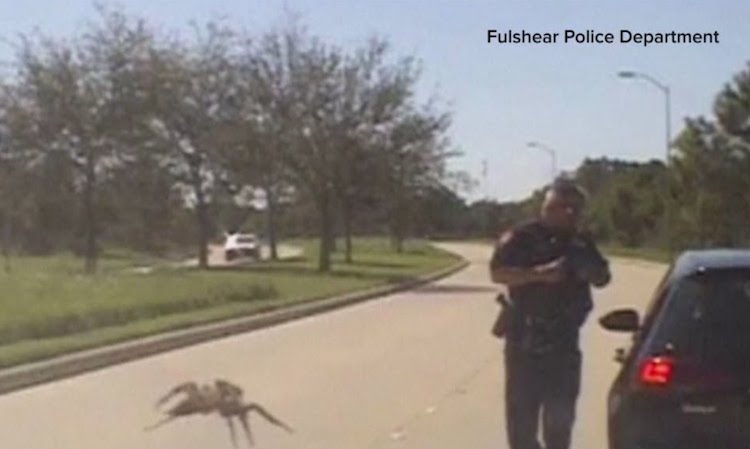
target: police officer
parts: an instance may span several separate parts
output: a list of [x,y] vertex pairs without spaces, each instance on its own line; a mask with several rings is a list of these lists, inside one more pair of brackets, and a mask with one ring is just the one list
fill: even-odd
[[[503,234],[498,243],[490,264],[492,281],[507,286],[509,295],[505,319],[506,420],[508,438],[511,449],[569,449],[580,383],[581,357],[578,342],[579,329],[592,307],[590,284],[601,288],[611,280],[608,263],[598,250],[590,236],[579,230],[579,221],[585,202],[584,192],[570,180],[558,180],[546,192],[540,218]],[[537,441],[537,430],[541,419],[544,447]]]

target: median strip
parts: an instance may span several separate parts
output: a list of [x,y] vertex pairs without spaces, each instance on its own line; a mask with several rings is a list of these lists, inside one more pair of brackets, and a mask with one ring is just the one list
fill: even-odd
[[416,287],[450,275],[468,266],[468,261],[462,260],[447,268],[425,275],[394,284],[371,288],[326,299],[320,299],[280,308],[269,312],[189,328],[134,340],[109,346],[83,351],[43,361],[0,370],[0,394],[76,375],[90,371],[207,341],[278,325],[289,321],[322,313]]

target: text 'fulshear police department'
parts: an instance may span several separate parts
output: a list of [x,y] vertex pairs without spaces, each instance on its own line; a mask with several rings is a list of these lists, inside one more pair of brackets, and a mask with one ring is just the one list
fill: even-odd
[[692,33],[671,31],[665,32],[639,32],[623,29],[618,33],[600,32],[593,30],[578,31],[568,29],[561,33],[557,32],[549,33],[529,32],[525,30],[517,31],[510,30],[500,31],[491,28],[487,32],[487,42],[505,44],[553,44],[558,43],[585,44],[611,44],[615,43],[640,45],[645,46],[656,44],[719,44],[719,31]]

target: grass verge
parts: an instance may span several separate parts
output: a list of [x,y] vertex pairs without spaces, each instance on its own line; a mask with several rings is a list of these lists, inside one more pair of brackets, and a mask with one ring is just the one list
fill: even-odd
[[70,256],[39,258],[18,258],[13,261],[13,272],[0,275],[0,367],[7,367],[81,350],[214,321],[263,312],[290,305],[406,280],[452,265],[459,258],[422,242],[409,242],[402,254],[393,253],[386,239],[356,239],[353,264],[344,263],[342,253],[335,253],[331,273],[319,273],[316,269],[317,257],[316,242],[304,240],[291,243],[304,248],[304,255],[296,260],[262,263],[247,267],[217,268],[206,271],[160,267],[146,274],[139,274],[125,268],[140,265],[122,257],[103,261],[100,273],[92,277],[80,274],[80,261]]

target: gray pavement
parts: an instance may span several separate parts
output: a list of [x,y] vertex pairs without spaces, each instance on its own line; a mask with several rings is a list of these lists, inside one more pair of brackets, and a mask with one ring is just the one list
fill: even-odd
[[[463,448],[506,448],[503,426],[502,344],[490,337],[489,329],[498,309],[493,299],[497,289],[488,283],[487,266],[490,247],[470,244],[445,244],[473,262],[466,270],[433,284],[378,300],[260,331],[206,343],[6,395],[0,397],[0,446],[4,448],[42,449],[215,449],[232,447],[226,425],[216,416],[204,416],[177,421],[148,434],[142,428],[160,419],[152,404],[171,387],[188,379],[206,383],[220,376],[244,387],[247,399],[258,402],[297,430],[291,436],[256,417],[251,417],[257,448],[342,449],[409,448],[418,449]],[[584,381],[575,436],[575,448],[603,448],[605,440],[605,393],[617,367],[612,358],[615,348],[628,343],[628,336],[608,334],[596,327],[595,318],[620,305],[644,306],[665,268],[659,265],[619,260],[613,263],[615,279],[611,286],[596,294],[596,308],[583,332]]]

